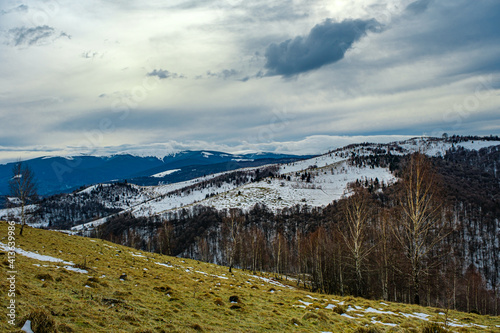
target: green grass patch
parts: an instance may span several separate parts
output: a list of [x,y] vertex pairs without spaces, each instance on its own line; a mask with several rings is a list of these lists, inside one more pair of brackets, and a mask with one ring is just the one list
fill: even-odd
[[[40,261],[17,254],[15,263],[17,272],[16,291],[17,318],[15,328],[4,319],[0,321],[0,332],[18,332],[26,320],[31,320],[35,332],[166,332],[396,332],[421,332],[432,323],[407,314],[424,313],[444,328],[444,317],[439,315],[439,309],[386,302],[383,306],[379,301],[313,293],[293,285],[289,288],[272,284],[252,276],[251,272],[234,269],[231,275],[226,267],[191,260],[144,252],[100,240],[67,235],[62,233],[26,227],[22,236],[17,236],[16,242],[23,250],[54,257],[74,264],[88,272],[84,273],[66,269],[62,263]],[[448,311],[448,320],[465,326],[454,327],[452,331],[483,332],[496,332],[500,326],[500,318]],[[4,310],[8,304],[8,282],[3,278],[0,282],[0,305]],[[0,242],[6,243],[7,223],[0,223]],[[365,312],[368,307],[393,314]],[[0,269],[6,275],[9,267],[0,263]],[[269,274],[257,274],[268,279]]]

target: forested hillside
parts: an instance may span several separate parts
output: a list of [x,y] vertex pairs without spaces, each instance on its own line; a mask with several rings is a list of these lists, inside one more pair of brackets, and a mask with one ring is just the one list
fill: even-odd
[[[453,147],[445,155],[427,158],[420,154],[403,156],[390,154],[352,155],[349,162],[353,165],[373,167],[390,167],[402,181],[387,187],[376,179],[366,179],[350,184],[351,194],[325,207],[312,207],[304,204],[278,210],[268,209],[265,201],[249,210],[233,209],[220,210],[201,206],[169,212],[149,218],[120,215],[110,220],[95,231],[97,236],[133,247],[247,269],[273,272],[277,275],[294,275],[301,284],[313,290],[328,293],[346,294],[387,300],[453,308],[474,312],[498,314],[499,250],[499,229],[500,186],[495,166],[499,161],[499,146],[476,151]],[[418,184],[413,173],[417,156],[426,168],[426,176],[420,183],[425,213],[411,222],[409,184]],[[415,225],[420,218],[425,224],[419,228]]]

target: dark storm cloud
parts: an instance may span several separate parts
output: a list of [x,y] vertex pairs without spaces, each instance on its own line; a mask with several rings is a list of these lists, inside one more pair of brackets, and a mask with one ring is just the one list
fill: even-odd
[[268,71],[267,76],[280,75],[287,77],[310,71],[341,60],[344,56],[347,50],[351,48],[354,42],[366,35],[367,31],[378,32],[381,30],[381,26],[375,19],[367,20],[345,20],[341,22],[336,22],[330,19],[326,19],[323,23],[315,25],[307,37],[298,36],[278,44],[274,43],[268,46],[265,53],[266,61],[265,67]]
[[158,77],[160,79],[166,79],[170,78],[174,79],[179,78],[186,78],[183,74],[179,74],[171,72],[167,70],[159,69],[154,69],[154,70],[146,74],[146,75],[151,77],[154,76]]
[[49,42],[61,37],[65,37],[71,40],[71,36],[63,32],[58,33],[54,28],[46,25],[42,26],[37,26],[32,28],[22,27],[14,28],[9,30],[9,35],[11,42],[14,46],[30,46],[42,44]]

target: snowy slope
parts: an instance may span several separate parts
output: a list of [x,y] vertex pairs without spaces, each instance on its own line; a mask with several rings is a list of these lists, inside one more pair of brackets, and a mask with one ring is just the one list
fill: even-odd
[[[265,204],[272,209],[280,209],[298,204],[307,204],[313,206],[325,206],[345,195],[345,191],[348,184],[357,180],[373,180],[378,179],[380,183],[390,184],[396,180],[387,168],[362,168],[351,166],[347,163],[348,155],[344,157],[339,157],[332,153],[311,159],[280,166],[279,175],[284,177],[267,178],[257,182],[250,182],[242,186],[237,186],[232,183],[225,183],[220,186],[193,189],[182,193],[172,193],[190,185],[203,182],[208,179],[223,175],[224,173],[196,179],[186,182],[153,187],[143,189],[152,197],[156,194],[155,198],[134,206],[127,210],[137,217],[154,215],[174,210],[191,207],[195,204],[213,207],[217,209],[232,208],[250,209],[256,204]],[[303,171],[312,175],[310,182],[301,179]],[[103,221],[93,221],[94,226]],[[247,168],[246,170],[256,169],[258,168]]]
[[442,140],[438,140],[431,138],[415,138],[398,143],[398,147],[399,146],[404,149],[408,153],[419,151],[429,156],[444,156],[447,150],[453,147],[462,147],[468,150],[479,150],[483,148],[500,145],[500,141],[496,141],[474,140],[455,143],[447,142]]
[[[265,203],[270,209],[279,209],[299,204],[307,204],[313,206],[325,206],[344,195],[348,184],[357,180],[376,179],[382,183],[389,184],[395,182],[395,178],[387,168],[374,168],[350,166],[347,162],[352,155],[373,155],[377,153],[390,153],[396,155],[404,155],[419,151],[431,156],[444,155],[446,151],[454,146],[477,150],[488,146],[500,145],[500,141],[467,141],[453,144],[440,139],[430,138],[415,138],[402,142],[383,144],[367,144],[347,146],[317,157],[279,166],[279,177],[266,179],[238,186],[227,182],[217,188],[210,187],[195,189],[179,194],[173,192],[194,184],[218,177],[228,173],[220,173],[184,182],[154,187],[144,188],[148,195],[156,198],[135,206],[130,211],[136,216],[147,216],[184,208],[188,208],[196,204],[208,206],[220,209],[238,207],[236,208],[248,209],[259,203]],[[304,171],[313,174],[310,184],[301,180],[301,175]],[[259,169],[256,167],[245,170]]]
[[[104,184],[92,186],[63,198],[68,201],[82,202],[81,197],[94,197],[100,195],[99,199],[104,207],[130,213],[137,217],[155,215],[182,209],[189,209],[197,205],[211,206],[217,209],[238,208],[246,210],[257,204],[264,204],[275,210],[300,204],[318,207],[325,206],[345,195],[348,184],[357,181],[376,180],[387,185],[397,180],[387,168],[378,167],[374,168],[350,165],[349,159],[354,156],[366,156],[380,154],[404,155],[419,151],[430,156],[442,156],[451,148],[461,147],[471,150],[478,150],[485,147],[500,145],[500,141],[474,140],[459,140],[463,142],[424,137],[386,144],[376,144],[368,143],[352,145],[337,149],[320,156],[287,164],[252,167],[213,174],[181,182],[156,186],[139,186],[130,184],[116,187]],[[95,226],[106,221],[106,217],[73,227],[74,231]],[[272,168],[272,177],[255,177],[256,171]],[[16,213],[16,210],[0,211],[0,218],[6,218],[9,213]],[[202,151],[203,158],[210,158],[215,152]],[[161,174],[174,173],[178,169],[163,170]],[[232,176],[240,175],[237,182]]]
[[335,166],[319,169],[315,169],[308,171],[316,175],[313,180],[309,183],[301,181],[299,177],[292,176],[292,180],[272,179],[246,185],[209,199],[205,200],[202,204],[219,209],[236,207],[246,210],[251,208],[256,204],[264,204],[271,209],[275,210],[293,206],[297,204],[305,204],[313,206],[325,206],[347,194],[346,189],[348,184],[354,182],[358,179],[361,180],[378,178],[378,180],[387,184],[394,182],[396,178],[385,168],[359,168],[348,166],[346,162],[341,162]]

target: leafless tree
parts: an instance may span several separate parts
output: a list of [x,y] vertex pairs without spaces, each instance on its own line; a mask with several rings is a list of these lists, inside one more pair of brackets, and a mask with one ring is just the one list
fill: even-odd
[[238,247],[238,243],[242,226],[245,217],[241,215],[239,209],[230,209],[227,217],[223,218],[223,226],[226,231],[227,239],[226,244],[227,256],[229,260],[229,272],[232,272],[232,268],[234,267],[235,261],[237,255]]
[[172,225],[169,221],[165,220],[167,221],[163,221],[162,225],[158,230],[158,234],[159,252],[162,254],[171,255],[172,253],[173,247],[174,229]]
[[414,304],[420,304],[420,285],[421,277],[424,267],[423,263],[428,253],[446,237],[446,233],[441,215],[441,202],[439,194],[439,185],[436,178],[436,174],[429,159],[424,155],[420,153],[416,153],[411,155],[406,166],[403,170],[401,186],[400,205],[402,212],[402,217],[400,223],[395,225],[394,234],[405,250],[411,268],[410,277],[412,288],[412,296]]
[[342,229],[341,232],[352,259],[355,273],[356,289],[356,296],[361,296],[363,292],[363,265],[373,246],[368,245],[366,240],[371,211],[370,199],[367,190],[359,186],[352,186],[353,193],[345,202],[343,209],[345,224]]
[[21,227],[19,235],[22,235],[24,227],[26,223],[26,216],[25,209],[26,205],[36,200],[37,196],[37,188],[35,180],[33,171],[29,166],[25,165],[19,160],[14,166],[12,170],[13,175],[9,182],[10,195],[17,198],[17,203],[20,207]]

